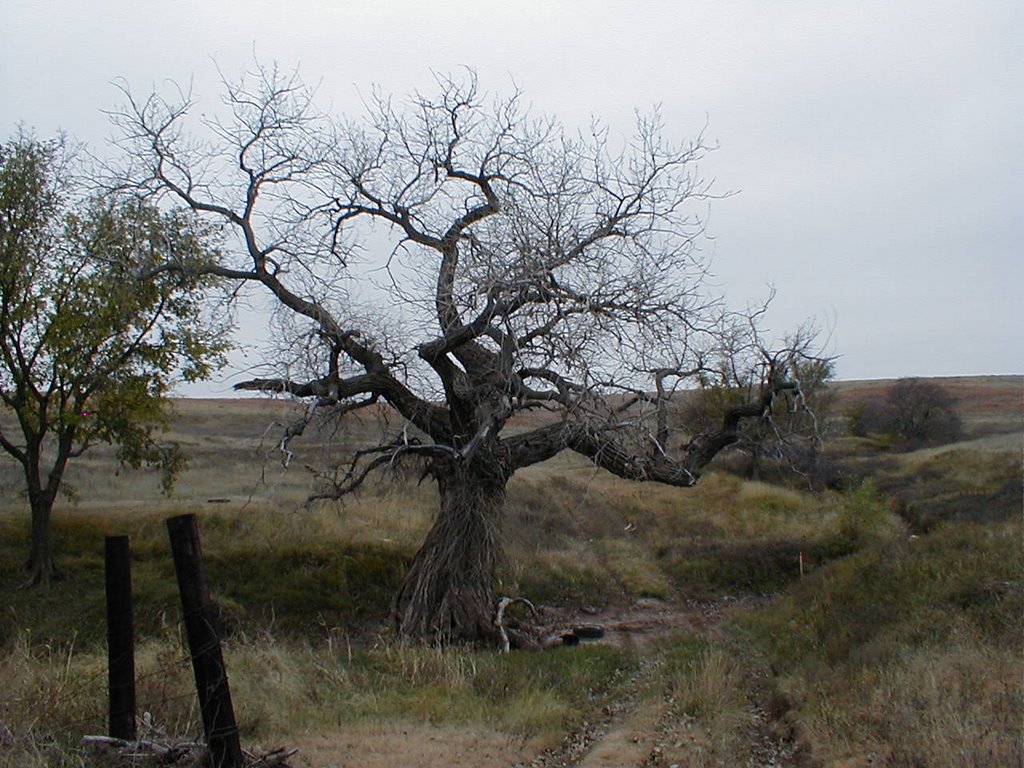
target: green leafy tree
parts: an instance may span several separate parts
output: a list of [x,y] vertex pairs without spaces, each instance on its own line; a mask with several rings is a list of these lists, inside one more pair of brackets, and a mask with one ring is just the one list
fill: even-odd
[[201,228],[190,213],[167,211],[116,196],[88,196],[84,181],[76,176],[77,164],[64,139],[41,141],[21,132],[0,148],[0,398],[6,412],[0,422],[0,446],[21,465],[31,514],[31,546],[26,564],[32,584],[47,583],[55,573],[50,517],[69,462],[98,442],[116,445],[120,461],[135,468],[144,464],[161,468],[165,491],[186,462],[178,446],[157,443],[156,433],[169,417],[168,392],[178,374],[191,381],[205,376],[225,351],[222,330],[205,321],[199,281],[185,273],[142,275],[139,266],[158,254],[181,261],[206,261],[215,251],[211,230]]

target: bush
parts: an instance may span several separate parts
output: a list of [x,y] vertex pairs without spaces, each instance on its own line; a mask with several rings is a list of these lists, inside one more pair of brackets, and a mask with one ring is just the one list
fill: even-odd
[[887,389],[880,401],[865,400],[854,404],[847,412],[849,430],[852,435],[862,437],[874,434],[890,435],[900,441],[905,448],[926,444],[935,444],[955,441],[962,433],[962,422],[956,411],[956,399],[941,385],[915,378],[906,378],[899,380]]

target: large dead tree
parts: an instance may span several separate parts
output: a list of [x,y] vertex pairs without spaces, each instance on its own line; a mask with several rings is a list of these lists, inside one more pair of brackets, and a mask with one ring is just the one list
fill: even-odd
[[[666,140],[658,115],[638,119],[635,135],[617,142],[602,127],[571,137],[555,121],[532,118],[518,96],[492,99],[478,91],[475,78],[440,79],[436,96],[416,96],[399,106],[376,96],[362,121],[335,121],[315,111],[310,93],[293,77],[260,67],[225,92],[228,115],[200,120],[201,138],[186,132],[192,101],[133,97],[116,113],[132,163],[125,176],[144,194],[164,195],[223,222],[239,245],[205,268],[220,277],[262,285],[297,319],[288,340],[303,347],[304,371],[291,354],[287,372],[238,384],[237,389],[289,394],[310,401],[307,419],[289,429],[284,442],[299,434],[316,409],[339,414],[384,403],[404,420],[372,450],[361,450],[316,498],[339,497],[353,490],[375,469],[414,459],[437,484],[440,501],[436,519],[392,604],[393,617],[402,635],[436,640],[496,638],[493,583],[506,485],[516,471],[570,449],[624,479],[692,487],[709,461],[735,440],[743,419],[770,419],[780,397],[800,400],[794,362],[807,353],[806,337],[776,353],[761,346],[749,315],[732,315],[705,288],[706,264],[698,250],[710,187],[697,170],[706,148],[701,139],[677,146]],[[722,369],[723,354],[731,370],[758,377],[755,397],[729,409],[714,430],[676,435],[667,409],[673,393]],[[388,276],[372,302],[394,305],[390,320],[367,321],[366,283],[350,282],[353,274]],[[535,429],[505,429],[524,410],[548,414]],[[361,262],[361,253],[385,236],[390,245]],[[180,267],[171,260],[152,264],[152,273]]]

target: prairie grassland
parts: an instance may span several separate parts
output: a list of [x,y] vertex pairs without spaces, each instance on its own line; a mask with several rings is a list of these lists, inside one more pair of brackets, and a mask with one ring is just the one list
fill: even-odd
[[[455,649],[417,648],[382,641],[368,651],[342,642],[312,644],[236,636],[224,644],[236,714],[245,745],[286,743],[319,734],[339,734],[367,724],[400,730],[414,724],[438,727],[482,726],[536,748],[552,745],[586,709],[587,696],[603,690],[632,663],[623,651],[607,646],[539,654],[500,655]],[[100,648],[37,648],[20,639],[8,648],[0,668],[0,679],[4,692],[4,721],[11,737],[0,753],[0,765],[79,765],[74,747],[78,735],[105,732],[105,656]],[[165,733],[195,737],[202,733],[191,670],[179,637],[169,635],[140,642],[136,662],[138,708]]]
[[945,524],[926,536],[882,542],[835,563],[791,588],[767,608],[737,620],[751,646],[760,649],[778,672],[777,684],[790,709],[788,716],[820,761],[830,765],[857,755],[872,755],[880,765],[971,766],[1020,765],[1024,755],[1021,738],[1024,719],[1024,561],[1020,519],[990,524]]
[[[73,471],[78,497],[61,501],[54,522],[62,578],[46,594],[20,589],[19,563],[27,548],[27,517],[11,464],[0,466],[0,766],[90,766],[75,745],[81,735],[105,730],[103,535],[130,534],[133,554],[139,711],[172,736],[197,736],[200,729],[163,520],[174,513],[197,512],[244,744],[302,746],[301,765],[525,765],[579,727],[628,701],[654,714],[636,721],[659,737],[658,761],[699,766],[768,764],[756,745],[771,741],[788,744],[777,765],[1019,766],[1024,718],[1024,570],[1021,501],[1020,401],[994,395],[985,381],[973,389],[968,441],[894,456],[853,441],[839,441],[845,459],[871,463],[870,481],[843,492],[810,493],[712,472],[690,491],[624,482],[567,455],[517,474],[509,488],[499,589],[573,615],[582,607],[606,622],[641,602],[684,617],[669,635],[634,646],[595,644],[552,652],[499,655],[467,649],[414,648],[397,644],[387,633],[387,603],[431,522],[437,494],[415,477],[383,479],[341,505],[302,506],[312,479],[303,467],[336,454],[325,432],[306,435],[285,471],[272,426],[296,417],[295,407],[252,400],[183,402],[172,433],[194,457],[171,497],[160,497],[155,476],[119,470],[110,451],[96,451]],[[350,444],[369,439],[374,424],[358,422],[342,436]],[[999,438],[1017,428],[1016,447]]]

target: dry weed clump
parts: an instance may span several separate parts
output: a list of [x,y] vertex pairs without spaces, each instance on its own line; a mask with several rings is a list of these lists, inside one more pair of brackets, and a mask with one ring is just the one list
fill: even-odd
[[671,679],[674,695],[674,704],[681,714],[693,719],[706,740],[706,747],[694,756],[696,766],[738,765],[743,763],[749,750],[751,719],[746,692],[748,685],[737,662],[727,651],[715,646],[707,646],[691,662],[675,672]]
[[33,768],[47,766],[81,766],[72,733],[101,732],[105,725],[106,704],[105,700],[106,666],[103,657],[78,652],[73,641],[60,646],[52,645],[34,647],[29,637],[21,636],[0,657],[0,766],[14,768]]
[[163,637],[146,640],[136,646],[136,697],[137,713],[150,727],[175,738],[179,737],[197,739],[201,731],[201,722],[191,662],[183,638],[167,633]]

